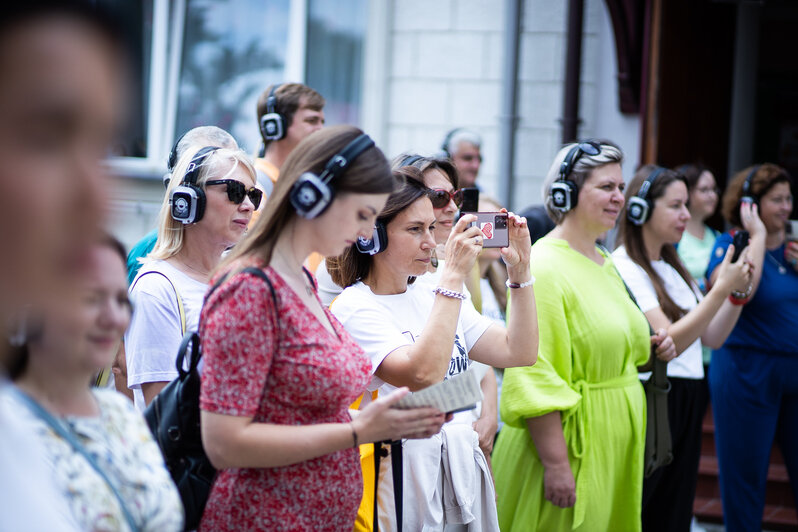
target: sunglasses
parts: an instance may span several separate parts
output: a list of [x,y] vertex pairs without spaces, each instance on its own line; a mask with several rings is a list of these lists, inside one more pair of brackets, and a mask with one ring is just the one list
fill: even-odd
[[445,207],[451,200],[459,208],[463,200],[463,193],[461,189],[452,192],[442,189],[430,189],[428,194],[434,208],[439,209]]
[[594,156],[601,153],[601,147],[596,141],[583,141],[572,147],[561,165],[559,175],[559,180],[565,180],[571,172],[573,168],[582,155],[586,154],[590,156]]
[[259,189],[252,187],[248,189],[242,182],[231,179],[224,180],[209,180],[205,182],[205,186],[212,185],[226,185],[227,196],[230,201],[237,205],[243,202],[245,197],[248,197],[256,210],[261,203],[263,192]]

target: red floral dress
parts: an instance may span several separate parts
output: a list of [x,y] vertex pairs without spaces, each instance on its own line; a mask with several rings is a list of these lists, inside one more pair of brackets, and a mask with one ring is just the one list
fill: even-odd
[[[361,349],[329,311],[324,309],[338,336],[331,335],[276,272],[270,267],[265,269],[277,295],[277,313],[266,281],[248,273],[238,273],[216,290],[206,303],[202,313],[201,335],[204,361],[200,403],[202,410],[224,415],[251,416],[257,422],[292,425],[349,422],[348,407],[364,389],[370,377],[371,364]],[[220,470],[214,483],[200,526],[200,530],[352,530],[362,494],[362,484],[359,454],[356,449],[347,449],[289,466],[269,468],[241,468]]]

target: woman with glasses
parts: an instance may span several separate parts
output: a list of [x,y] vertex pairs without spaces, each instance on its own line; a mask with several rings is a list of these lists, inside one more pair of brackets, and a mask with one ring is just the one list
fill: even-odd
[[218,264],[224,251],[234,245],[244,235],[253,212],[261,202],[262,192],[255,187],[256,174],[248,155],[237,149],[196,146],[185,151],[176,164],[159,217],[158,240],[130,287],[130,297],[137,311],[125,336],[128,385],[134,392],[135,405],[142,410],[169,381],[176,377],[175,358],[182,338],[186,331],[197,329],[200,311],[211,273]]
[[203,309],[200,332],[204,359],[200,402],[202,438],[208,457],[218,470],[199,529],[214,531],[329,530],[352,531],[361,497],[362,484],[358,444],[407,437],[426,438],[440,430],[445,415],[432,408],[404,410],[388,408],[408,392],[404,390],[382,397],[355,414],[347,409],[363,390],[370,377],[371,364],[360,347],[319,300],[313,277],[302,265],[312,252],[335,257],[361,237],[370,236],[377,216],[395,184],[384,156],[369,137],[350,125],[326,128],[303,139],[287,158],[266,208],[248,236],[226,257],[213,281],[216,286]]
[[[478,313],[466,300],[463,284],[483,246],[480,228],[468,226],[476,217],[466,214],[450,228],[445,247],[446,255],[434,285],[427,282],[429,268],[437,242],[438,218],[419,169],[409,165],[394,172],[405,179],[405,185],[390,196],[376,222],[385,242],[370,255],[351,246],[340,256],[330,260],[330,271],[337,284],[347,287],[330,308],[371,359],[373,378],[366,389],[382,396],[403,385],[418,391],[467,371],[472,359],[497,367],[534,365],[537,353],[535,301],[528,261],[529,239],[525,219],[509,214],[509,247],[501,249],[513,295],[507,329]],[[469,411],[459,412],[439,433],[425,440],[402,441],[402,527],[394,510],[393,455],[380,463],[378,494],[379,524],[383,530],[441,530],[448,526],[466,525],[473,530],[498,530],[493,484]]]
[[493,453],[500,525],[503,531],[640,530],[645,424],[645,399],[636,368],[650,360],[652,344],[657,344],[657,355],[667,360],[676,356],[672,340],[663,329],[651,337],[645,316],[630,298],[608,252],[596,246],[597,238],[613,227],[624,206],[621,150],[608,140],[565,145],[556,155],[544,185],[544,200],[548,214],[558,225],[533,245],[531,253],[532,274],[535,278],[540,344],[536,366],[505,369],[500,407],[504,426]]
[[685,164],[676,169],[685,177],[688,189],[689,199],[687,206],[690,216],[686,224],[686,229],[678,245],[678,254],[703,293],[707,292],[706,272],[714,242],[720,233],[706,225],[706,220],[714,214],[719,202],[719,191],[714,176],[710,170],[699,164]]
[[771,449],[776,441],[783,454],[795,501],[798,507],[798,333],[798,236],[788,231],[793,205],[793,179],[784,168],[769,162],[740,170],[729,183],[723,198],[722,211],[725,219],[734,229],[717,238],[708,269],[709,279],[715,284],[722,271],[722,259],[733,238],[732,233],[746,227],[750,233],[749,256],[754,265],[750,290],[733,298],[730,302],[743,308],[738,321],[722,348],[714,350],[709,378],[725,527],[731,532],[761,529]]
[[72,516],[81,530],[156,531],[183,531],[183,512],[179,495],[164,465],[163,457],[142,417],[124,396],[112,390],[88,387],[92,376],[111,362],[132,315],[127,293],[126,258],[123,246],[109,236],[86,251],[85,270],[64,295],[28,312],[18,341],[22,344],[10,374],[19,391],[4,398],[13,402],[15,412],[25,412],[29,424],[43,445],[46,454],[38,457],[52,468],[55,487],[67,497]]

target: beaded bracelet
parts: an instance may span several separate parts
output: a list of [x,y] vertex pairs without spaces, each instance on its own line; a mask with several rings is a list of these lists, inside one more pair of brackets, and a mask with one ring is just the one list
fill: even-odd
[[734,290],[731,293],[731,297],[738,300],[743,300],[748,298],[751,294],[753,288],[753,284],[749,284],[745,292],[742,292]]
[[439,286],[433,290],[434,293],[439,294],[443,296],[460,300],[465,300],[466,298],[465,294],[455,291],[444,288]]
[[516,283],[512,282],[508,279],[505,284],[508,288],[512,289],[516,289],[528,287],[533,285],[535,281],[535,277],[531,277],[528,281],[520,283]]

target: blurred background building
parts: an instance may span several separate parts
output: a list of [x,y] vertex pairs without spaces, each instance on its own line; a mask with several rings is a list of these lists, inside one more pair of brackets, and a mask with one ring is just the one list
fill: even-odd
[[327,99],[327,124],[353,123],[370,133],[389,157],[403,151],[437,152],[448,129],[465,126],[479,131],[484,139],[480,186],[514,209],[541,202],[540,185],[560,144],[576,137],[601,137],[615,140],[627,154],[623,174],[629,178],[639,164],[650,162],[672,165],[699,159],[714,169],[722,185],[729,173],[751,163],[768,160],[798,171],[798,61],[792,51],[798,49],[798,3],[782,0],[145,0],[125,3],[139,50],[131,85],[130,120],[110,164],[119,181],[112,206],[112,230],[128,244],[152,228],[163,194],[162,178],[167,155],[176,137],[193,126],[212,124],[229,130],[249,153],[260,147],[254,107],[260,91],[273,82],[300,81],[321,92]]

